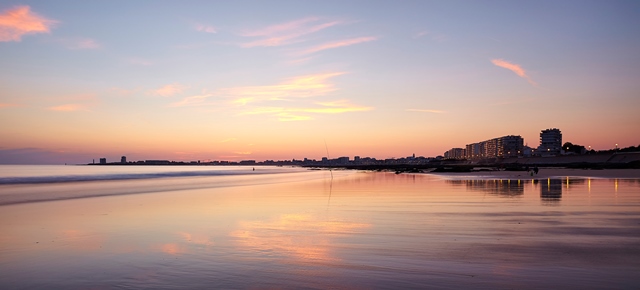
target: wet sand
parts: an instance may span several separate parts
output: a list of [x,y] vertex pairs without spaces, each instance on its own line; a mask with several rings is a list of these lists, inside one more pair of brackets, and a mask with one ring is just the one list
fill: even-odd
[[590,178],[613,179],[623,179],[640,178],[640,169],[606,169],[602,170],[584,169],[545,168],[539,168],[538,174],[531,175],[531,172],[523,171],[483,171],[473,172],[455,173],[451,172],[441,173],[429,172],[428,174],[441,177],[447,179],[451,178],[456,179],[524,179],[528,180],[533,179],[564,178],[568,177],[573,178]]
[[[269,182],[256,182],[259,176],[215,176],[138,180],[90,181],[83,185],[64,183],[53,185],[19,185],[44,196],[86,192],[105,194],[98,197],[83,195],[67,199],[0,206],[0,289],[93,289],[130,288],[243,289],[248,288],[375,289],[633,289],[640,285],[640,247],[640,183],[608,179],[553,180],[540,182],[446,179],[427,174],[395,174],[391,172],[307,171],[272,175]],[[493,176],[511,172],[484,172]],[[539,176],[552,172],[542,167]]]

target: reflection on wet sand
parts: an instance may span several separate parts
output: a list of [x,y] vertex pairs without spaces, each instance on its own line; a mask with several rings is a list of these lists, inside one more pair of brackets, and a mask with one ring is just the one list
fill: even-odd
[[[549,179],[541,182],[540,194],[541,200],[543,205],[555,205],[561,200],[563,187],[562,180],[556,179]],[[569,182],[567,182],[567,187],[569,186]]]
[[379,172],[335,173],[332,181],[326,172],[310,172],[309,177],[326,174],[328,178],[299,178],[294,182],[186,190],[25,204],[0,207],[0,270],[0,288],[83,289],[88,288],[207,288],[226,289],[249,288],[426,288],[550,289],[557,288],[635,288],[640,261],[637,242],[640,237],[640,182],[633,180],[569,178],[530,180],[446,180],[424,174],[396,174]]
[[447,183],[454,185],[466,185],[467,189],[477,191],[481,191],[490,194],[506,197],[513,197],[520,196],[524,194],[524,188],[526,181],[516,180],[447,180]]
[[234,231],[230,234],[244,250],[256,253],[263,253],[267,252],[283,256],[299,262],[317,261],[316,262],[341,260],[331,252],[334,247],[337,238],[346,236],[370,227],[367,223],[358,223],[335,220],[324,220],[316,216],[305,214],[285,214],[266,221],[240,221],[238,230]]
[[[485,179],[473,180],[445,180],[445,182],[454,186],[465,186],[467,190],[476,191],[480,191],[485,193],[502,197],[522,197],[527,190],[537,190],[539,186],[540,198],[543,205],[556,205],[562,198],[563,191],[586,185],[589,192],[594,179],[572,178],[566,177],[563,179],[546,179],[540,180],[536,179],[528,180],[490,180]],[[617,192],[619,182],[624,182],[630,185],[637,183],[637,180],[619,180],[617,179],[610,181],[599,179],[597,183],[613,183],[613,192]]]

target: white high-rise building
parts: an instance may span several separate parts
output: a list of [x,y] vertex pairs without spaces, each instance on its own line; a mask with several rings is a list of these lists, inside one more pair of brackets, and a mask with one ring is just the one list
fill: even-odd
[[556,128],[542,130],[540,134],[540,145],[538,148],[538,154],[543,156],[547,156],[558,155],[561,153],[562,145],[562,135],[560,130]]

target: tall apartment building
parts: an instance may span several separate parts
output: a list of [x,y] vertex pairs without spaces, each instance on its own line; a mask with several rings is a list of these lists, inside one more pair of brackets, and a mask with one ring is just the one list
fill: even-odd
[[523,153],[524,141],[521,136],[509,135],[466,145],[466,155],[467,159],[492,158],[501,157],[499,158],[521,156]]
[[540,145],[538,148],[538,154],[543,156],[558,155],[561,153],[562,145],[562,135],[560,130],[556,128],[542,130],[540,134]]
[[465,159],[466,157],[466,150],[463,148],[452,148],[444,153],[444,158],[449,159]]

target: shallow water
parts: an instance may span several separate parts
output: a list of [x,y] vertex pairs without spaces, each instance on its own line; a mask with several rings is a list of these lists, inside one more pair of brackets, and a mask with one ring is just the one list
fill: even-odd
[[[5,185],[0,189],[15,201],[22,194],[29,194],[31,199],[0,207],[0,288],[159,288],[491,288],[578,288],[585,289],[637,288],[640,280],[640,179],[577,179],[521,180],[445,180],[438,176],[345,171],[333,171],[333,180],[327,171],[293,171],[255,175],[247,174],[39,184]],[[54,201],[43,201],[42,195],[64,195],[66,188],[68,196]]]

